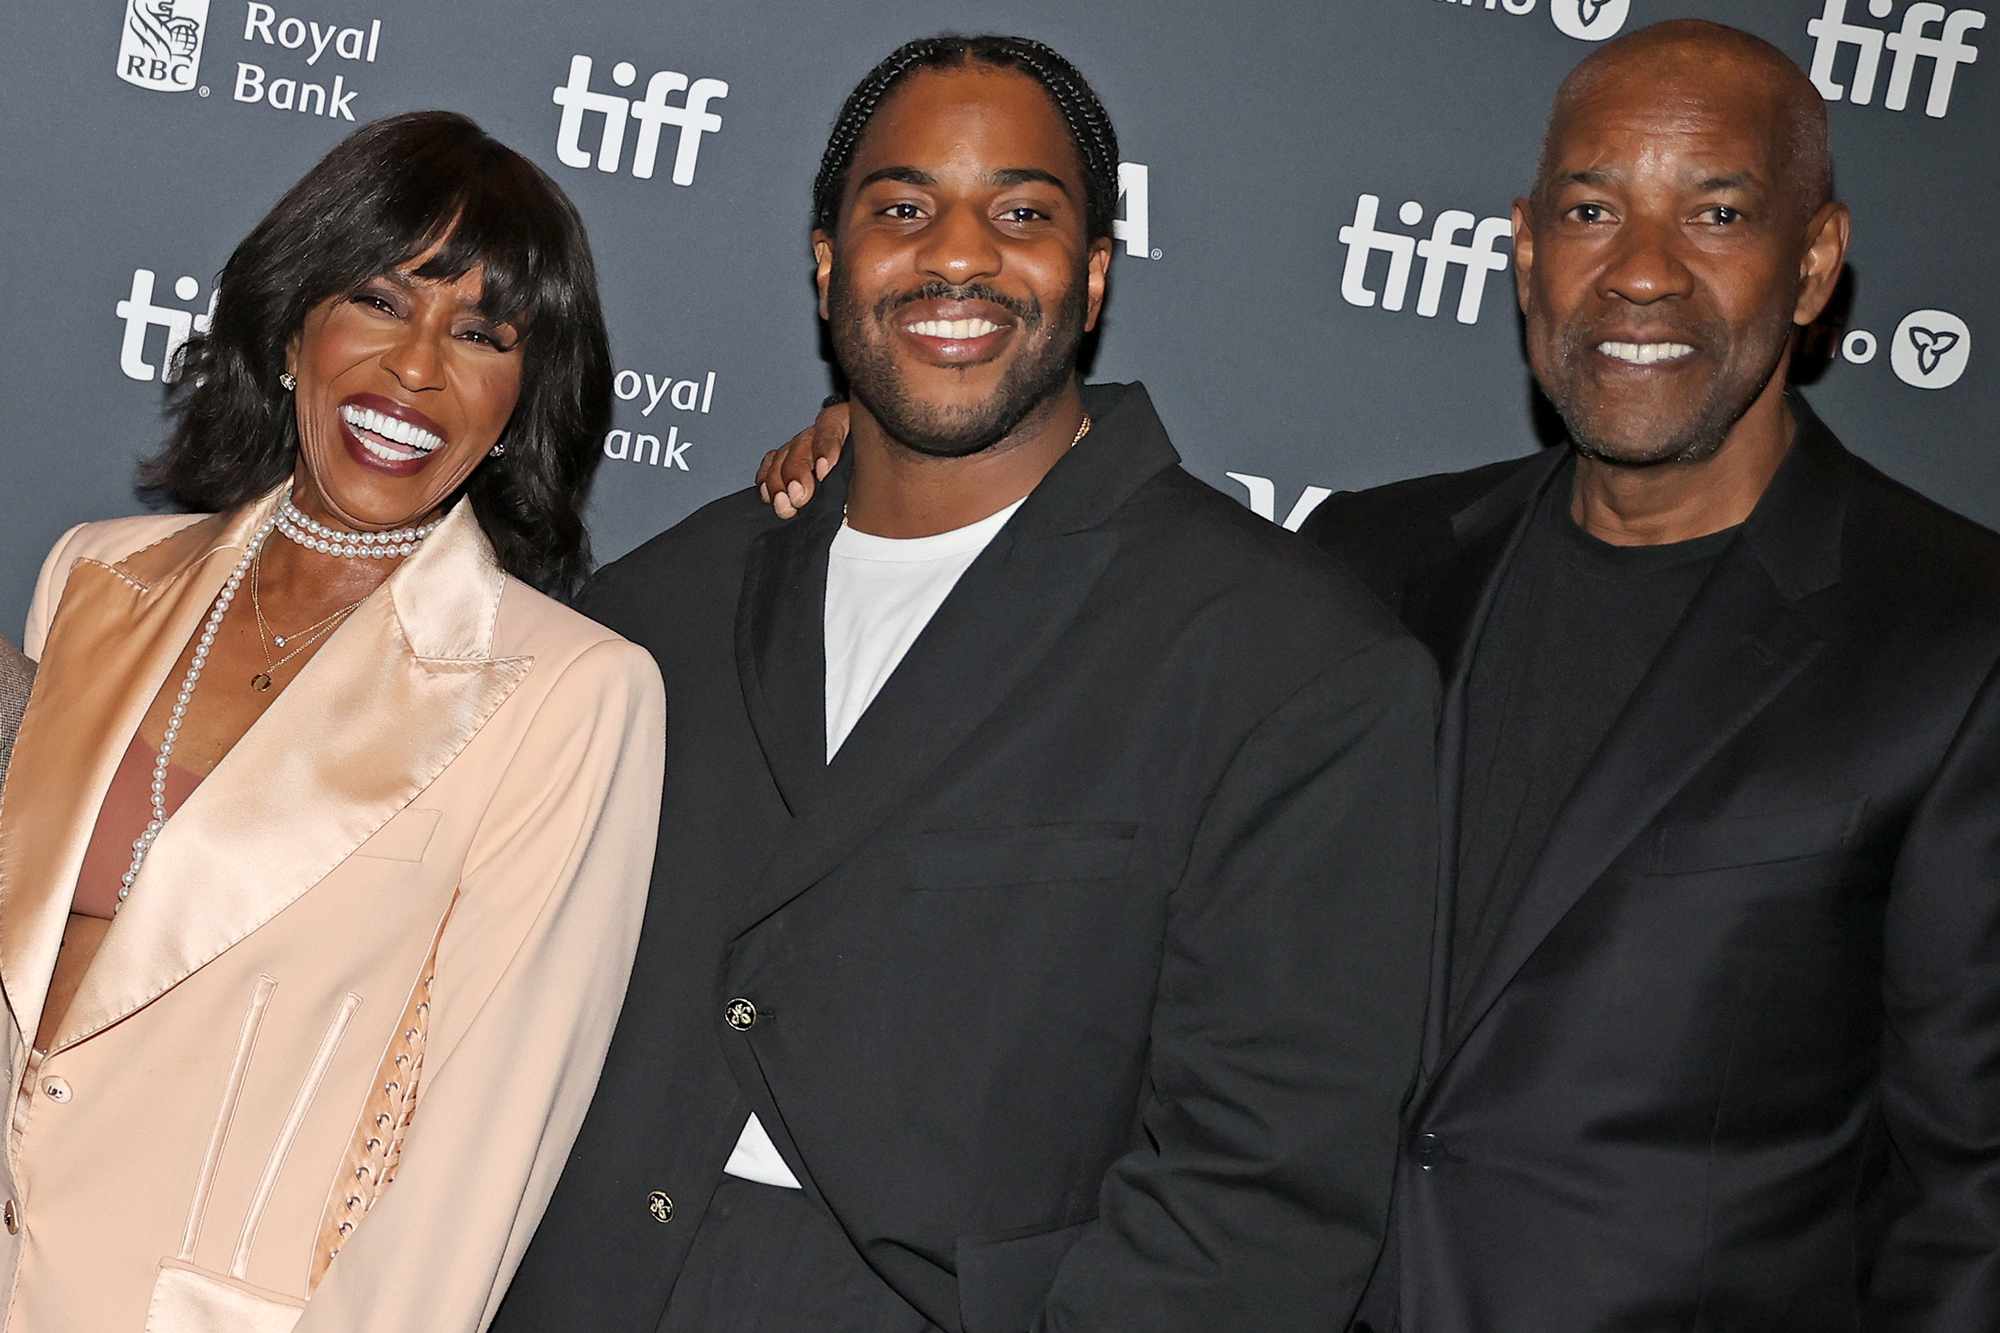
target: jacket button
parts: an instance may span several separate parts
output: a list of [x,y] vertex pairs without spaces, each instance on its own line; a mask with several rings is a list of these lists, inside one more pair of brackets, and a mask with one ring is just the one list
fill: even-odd
[[725,1009],[725,1022],[732,1029],[739,1032],[746,1032],[755,1026],[758,1020],[758,1012],[756,1006],[746,998],[739,997],[729,1001]]
[[1429,1171],[1434,1169],[1444,1156],[1442,1140],[1435,1133],[1425,1132],[1416,1137],[1413,1150],[1414,1159],[1422,1170]]
[[4,1225],[9,1235],[16,1235],[20,1232],[19,1217],[16,1203],[10,1198],[4,1202],[4,1207],[0,1209],[0,1220],[4,1220]]
[[74,1095],[70,1087],[61,1077],[49,1077],[42,1083],[42,1091],[52,1101],[60,1104],[69,1102]]
[[668,1195],[660,1191],[654,1191],[649,1194],[647,1202],[648,1210],[656,1221],[663,1224],[671,1222],[674,1212],[674,1203]]

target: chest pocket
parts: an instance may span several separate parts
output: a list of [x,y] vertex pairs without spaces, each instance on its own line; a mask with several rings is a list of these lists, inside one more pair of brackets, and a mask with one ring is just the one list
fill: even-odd
[[917,891],[954,891],[1017,885],[1116,879],[1126,873],[1135,852],[1137,824],[1109,823],[1062,823],[991,828],[945,830],[916,835],[906,842],[903,851],[910,886]]
[[1781,812],[1661,824],[1643,838],[1634,867],[1650,874],[1675,874],[1762,865],[1837,853],[1845,848],[1859,827],[1867,799],[1860,799]]

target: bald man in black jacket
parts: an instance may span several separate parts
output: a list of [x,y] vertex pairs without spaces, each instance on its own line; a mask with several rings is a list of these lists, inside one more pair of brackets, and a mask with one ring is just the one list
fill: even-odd
[[1539,182],[1517,206],[1516,271],[1534,374],[1569,428],[1568,448],[1327,500],[1305,533],[1360,573],[1434,652],[1447,682],[1440,747],[1447,873],[1418,1088],[1408,1109],[1388,1245],[1356,1328],[1381,1333],[1479,1333],[1519,1330],[1985,1333],[2000,1328],[2000,660],[2000,537],[1899,485],[1850,453],[1786,385],[1791,329],[1818,316],[1843,265],[1848,215],[1828,194],[1825,106],[1802,72],[1775,48],[1718,25],[1678,22],[1641,30],[1597,49],[1558,94]]

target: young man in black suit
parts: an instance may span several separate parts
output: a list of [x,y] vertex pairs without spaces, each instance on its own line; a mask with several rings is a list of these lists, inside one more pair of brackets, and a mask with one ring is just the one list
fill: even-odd
[[1567,449],[1328,500],[1306,533],[1356,566],[1435,652],[1448,683],[1441,743],[1448,877],[1419,1086],[1408,1115],[1389,1245],[1357,1327],[1389,1333],[1652,1329],[1962,1333],[2000,1329],[2000,537],[1910,493],[1846,451],[1786,385],[1793,329],[1818,317],[1843,266],[1849,215],[1831,196],[1825,105],[1800,69],[1763,41],[1711,24],[1669,22],[1599,47],[1558,93],[1533,194],[1515,204],[1517,281],[1534,375],[1568,427]]
[[751,492],[718,502],[603,572],[586,609],[657,654],[673,700],[659,870],[629,999],[588,1123],[495,1327],[655,1329],[687,1333],[1323,1330],[1349,1317],[1380,1244],[1403,1097],[1414,1068],[1433,904],[1435,674],[1425,652],[1350,575],[1185,474],[1141,386],[1081,388],[1076,355],[1105,298],[1118,151],[1107,116],[1080,75],[1048,47],[1018,39],[942,37],[903,46],[865,79],[837,121],[814,194],[820,309],[853,395],[853,447],[810,518],[782,526]]

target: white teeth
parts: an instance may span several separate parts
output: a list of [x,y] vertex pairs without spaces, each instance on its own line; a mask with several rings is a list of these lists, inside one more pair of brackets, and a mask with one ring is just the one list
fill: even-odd
[[998,330],[1001,326],[985,319],[974,318],[955,320],[930,320],[918,321],[906,326],[907,330],[922,336],[961,341],[984,336]]
[[[343,420],[356,429],[368,431],[383,441],[407,446],[417,453],[404,453],[401,457],[412,457],[428,453],[440,447],[442,440],[436,434],[377,411],[349,404],[342,406],[340,410]],[[378,450],[378,455],[386,457],[390,456]],[[364,444],[372,443],[364,439]]]
[[1692,354],[1694,350],[1693,346],[1672,342],[1638,343],[1606,341],[1597,345],[1597,350],[1608,357],[1628,363],[1642,365],[1679,359]]
[[421,450],[401,448],[385,445],[364,436],[360,438],[363,448],[373,455],[388,462],[404,462],[426,456]]

